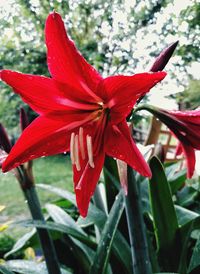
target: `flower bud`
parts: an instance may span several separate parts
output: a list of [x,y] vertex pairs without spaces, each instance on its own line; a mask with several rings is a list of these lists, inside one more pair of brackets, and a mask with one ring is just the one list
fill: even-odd
[[11,143],[9,139],[5,129],[1,123],[0,125],[0,145],[5,152],[8,153],[9,153],[12,147]]
[[23,131],[29,124],[28,117],[26,112],[23,107],[22,109],[21,107],[20,112],[20,123],[21,131]]
[[171,44],[161,52],[159,56],[157,57],[152,66],[150,69],[151,73],[152,72],[162,71],[168,62],[172,55],[175,49],[178,44],[178,41],[175,41],[177,42]]

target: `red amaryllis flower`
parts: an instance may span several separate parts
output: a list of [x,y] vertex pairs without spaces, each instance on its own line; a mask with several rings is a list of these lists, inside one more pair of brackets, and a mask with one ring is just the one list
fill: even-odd
[[195,158],[195,149],[200,150],[200,109],[193,110],[187,111],[169,111],[162,109],[149,106],[139,108],[141,109],[145,109],[152,113],[164,123],[172,132],[179,141],[180,142],[177,149],[176,153],[177,155],[183,152],[186,158],[188,171],[187,172],[187,177],[190,178],[192,177],[194,172],[196,159]]
[[1,71],[1,79],[13,88],[31,108],[40,115],[25,129],[9,155],[3,165],[3,172],[7,171],[22,163],[38,157],[70,151],[74,174],[74,181],[78,207],[82,216],[86,216],[90,199],[93,193],[103,165],[106,154],[124,161],[146,177],[152,175],[149,168],[132,139],[125,119],[130,112],[137,99],[165,77],[165,72],[135,74],[131,76],[112,76],[105,79],[91,66],[85,60],[77,50],[74,44],[67,36],[63,22],[59,14],[54,12],[48,16],[45,28],[48,67],[52,78],[23,74],[7,70]]

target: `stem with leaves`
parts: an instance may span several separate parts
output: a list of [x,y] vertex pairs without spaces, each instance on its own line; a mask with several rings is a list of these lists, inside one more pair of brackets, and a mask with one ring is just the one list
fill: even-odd
[[128,188],[128,193],[125,197],[125,207],[128,225],[129,236],[130,240],[132,257],[133,267],[133,274],[150,274],[152,273],[150,261],[148,252],[148,248],[146,236],[145,226],[143,218],[141,203],[140,194],[137,182],[134,175],[132,168],[128,166],[127,170]]

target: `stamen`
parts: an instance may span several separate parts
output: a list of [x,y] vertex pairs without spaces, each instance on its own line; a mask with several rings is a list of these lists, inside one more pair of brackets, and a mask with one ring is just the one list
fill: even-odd
[[75,164],[75,134],[74,131],[71,135],[70,142],[70,155],[72,164]]
[[88,135],[86,137],[87,146],[88,158],[89,165],[93,168],[94,168],[93,154],[92,145],[92,137]]
[[80,171],[81,170],[79,156],[79,152],[78,139],[78,135],[75,135],[75,163],[77,171]]
[[79,129],[79,141],[81,154],[83,161],[85,159],[85,155],[84,144],[83,133],[83,129],[81,126]]

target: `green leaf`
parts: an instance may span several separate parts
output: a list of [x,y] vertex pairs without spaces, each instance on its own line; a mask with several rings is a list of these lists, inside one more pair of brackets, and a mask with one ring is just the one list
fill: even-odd
[[[117,231],[115,235],[113,246],[113,252],[116,257],[122,265],[124,268],[128,273],[132,273],[131,258],[131,253],[129,245],[123,235],[118,231]],[[103,230],[104,225],[107,219],[107,215],[91,203],[90,204],[88,214],[86,218],[79,217],[78,221],[78,225],[82,227],[84,227],[93,224],[97,225],[100,230]],[[65,199],[67,199],[76,206],[75,197],[76,196],[68,191],[64,190],[58,188],[43,184],[37,184],[37,186],[43,189],[47,190],[56,194]]]
[[[87,272],[89,271],[89,267],[92,261],[94,255],[94,251],[78,240],[72,237],[70,237],[71,241],[66,241],[66,243],[72,251],[74,255],[79,263],[80,266]],[[51,217],[56,223],[65,225],[72,228],[73,229],[82,235],[87,237],[87,235],[77,224],[71,216],[67,214],[64,210],[57,206],[55,205],[49,204],[45,206],[47,207],[46,208]]]
[[57,223],[61,224],[66,225],[72,228],[81,234],[85,236],[87,236],[85,232],[80,228],[74,220],[69,214],[59,207],[55,205],[51,204],[47,204],[45,207],[47,210],[52,219]]
[[94,248],[96,247],[96,243],[94,242],[86,236],[81,234],[71,227],[67,225],[60,224],[51,222],[35,221],[31,220],[25,220],[23,221],[13,222],[12,225],[20,225],[26,227],[32,227],[43,228],[55,231],[59,231],[60,232],[65,233],[79,240],[87,245],[92,248]]
[[[113,252],[116,257],[120,262],[123,265],[124,269],[127,273],[132,273],[131,256],[131,251],[129,245],[123,235],[117,230],[114,238],[113,247],[112,245]],[[106,222],[107,218],[107,215],[105,214],[100,210],[94,206],[91,206],[89,210],[88,214],[86,218],[79,217],[78,222],[78,224],[84,227],[85,226],[93,224],[97,225],[97,226],[101,232],[102,231]]]
[[5,274],[13,274],[15,273],[11,271],[2,265],[0,265],[0,273]]
[[[38,263],[33,261],[23,260],[8,260],[10,261],[6,261],[4,266],[9,270],[12,271],[22,274],[39,274],[37,273],[44,274],[48,274],[47,267],[46,269],[46,265],[43,261],[43,263]],[[62,269],[61,272],[63,274],[71,274],[73,273],[69,270]],[[5,274],[9,274],[13,272],[9,272]]]
[[16,252],[26,245],[26,244],[33,236],[36,232],[36,229],[35,228],[33,229],[29,232],[25,234],[19,239],[17,241],[14,245],[11,251],[7,252],[4,256],[6,258],[12,254]]
[[179,225],[182,226],[191,221],[197,218],[198,216],[199,218],[199,214],[193,211],[187,209],[183,207],[176,205],[175,206],[176,214],[177,216]]
[[169,185],[165,175],[164,170],[161,163],[156,157],[152,157],[150,161],[150,166],[152,173],[152,177],[149,184],[150,194],[150,199],[154,223],[155,232],[157,244],[158,249],[168,249],[173,247],[178,227],[178,223],[176,214],[175,209],[173,203]]
[[114,236],[116,232],[118,224],[124,209],[124,202],[123,191],[122,189],[116,198],[116,199],[112,207],[105,225],[101,235],[100,241],[92,264],[90,269],[90,273],[100,274],[105,273],[108,264],[108,260],[113,242]]
[[200,228],[200,216],[197,217],[192,219],[180,227],[179,230],[181,238],[181,244],[182,248],[181,253],[179,266],[178,271],[180,273],[186,273],[187,268],[188,250],[188,246],[190,241],[190,237],[193,230],[198,229]]
[[[200,236],[196,243],[194,248],[193,251],[190,261],[187,273],[191,273],[190,272],[198,267],[199,272],[200,270],[200,259],[199,261],[200,255]],[[198,219],[200,219],[199,217]]]
[[172,194],[175,194],[184,184],[186,180],[186,176],[187,172],[186,169],[184,169],[180,171],[174,174],[174,175],[170,180],[168,179],[169,184],[171,189]]
[[73,205],[77,206],[76,201],[75,195],[69,191],[58,188],[50,185],[44,184],[37,184],[36,186],[45,190],[47,190],[56,194],[71,202]]

